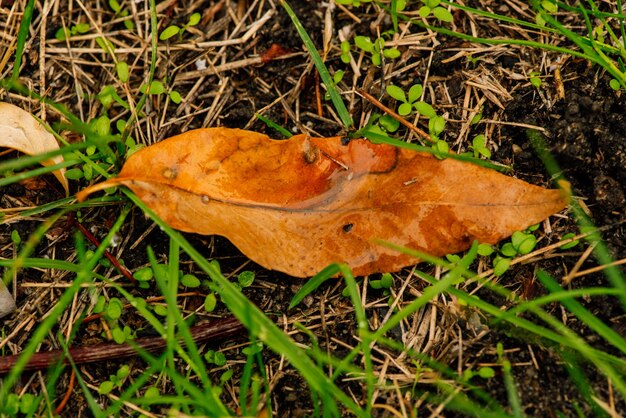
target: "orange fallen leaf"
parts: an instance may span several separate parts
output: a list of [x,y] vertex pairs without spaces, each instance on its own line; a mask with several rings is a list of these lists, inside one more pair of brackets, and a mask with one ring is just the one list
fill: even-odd
[[398,270],[419,260],[377,244],[377,239],[440,256],[466,250],[474,240],[485,243],[494,243],[547,217],[566,206],[558,190],[547,190],[475,165],[451,159],[439,160],[430,155],[387,145],[376,145],[362,139],[343,144],[340,138],[312,138],[302,134],[281,142],[255,132],[223,128],[212,128],[187,132],[138,151],[130,157],[117,177],[83,190],[77,197],[82,200],[95,191],[117,185],[127,186],[169,225],[182,231],[225,236],[250,258],[264,267],[299,277],[311,276],[332,262],[346,263],[359,275]]
[[[29,155],[34,155],[41,154],[59,149],[59,145],[53,135],[44,128],[31,114],[20,108],[8,103],[0,102],[0,128],[2,131],[2,136],[0,136],[0,147],[5,147],[14,149]],[[68,182],[65,176],[65,169],[62,168],[53,172],[63,187],[67,196],[69,193]],[[41,164],[45,166],[57,164],[63,161],[62,156],[55,156],[48,160],[42,161]]]

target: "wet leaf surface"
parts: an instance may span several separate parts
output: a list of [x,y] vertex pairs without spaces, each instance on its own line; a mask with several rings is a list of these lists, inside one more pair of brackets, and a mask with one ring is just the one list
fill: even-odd
[[396,271],[419,260],[380,245],[381,240],[439,256],[467,249],[474,240],[485,243],[494,243],[561,210],[566,205],[558,190],[544,189],[479,166],[451,159],[440,160],[430,155],[359,139],[343,143],[340,137],[316,138],[300,135],[285,141],[273,140],[262,134],[236,129],[212,128],[192,131],[176,136],[141,150],[129,158],[118,177],[85,189],[77,197],[84,200],[92,192],[116,185],[126,185],[171,226],[182,231],[225,236],[250,258],[264,267],[299,277],[311,276],[332,262],[347,263],[357,275]]

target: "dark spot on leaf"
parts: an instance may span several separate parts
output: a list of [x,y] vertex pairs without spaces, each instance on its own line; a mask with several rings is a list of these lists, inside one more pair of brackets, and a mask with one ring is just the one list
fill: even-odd
[[166,168],[162,171],[163,178],[164,177],[169,180],[174,180],[177,176],[177,170],[174,168],[168,168],[170,167]]

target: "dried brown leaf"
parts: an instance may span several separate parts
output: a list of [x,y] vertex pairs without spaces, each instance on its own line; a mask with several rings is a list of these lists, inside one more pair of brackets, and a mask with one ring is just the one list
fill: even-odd
[[265,267],[300,277],[313,275],[326,265],[335,262],[348,264],[357,275],[398,270],[419,260],[377,244],[378,239],[439,256],[464,250],[474,241],[493,243],[542,220],[566,206],[558,190],[547,190],[475,165],[451,159],[439,160],[430,155],[387,145],[375,145],[366,140],[353,140],[344,145],[340,138],[313,138],[303,135],[284,141],[273,140],[259,133],[227,128],[214,128],[190,131],[143,149],[129,158],[118,177],[84,190],[78,195],[80,200],[97,190],[116,185],[127,186],[172,227],[183,231],[226,236],[249,258]]
[[[0,137],[0,146],[17,150],[25,154],[32,155],[41,154],[59,149],[59,145],[53,135],[49,132],[29,113],[18,107],[8,103],[0,102],[0,128],[3,134]],[[69,193],[68,182],[65,176],[65,169],[63,168],[53,172],[63,187],[67,196]],[[56,156],[48,160],[42,161],[41,164],[45,166],[61,163],[64,159],[60,156]]]

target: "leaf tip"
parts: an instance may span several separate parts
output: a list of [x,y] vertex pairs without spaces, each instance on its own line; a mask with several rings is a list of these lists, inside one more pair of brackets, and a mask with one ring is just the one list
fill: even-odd
[[121,182],[117,179],[110,179],[103,182],[92,185],[82,190],[76,194],[76,198],[78,202],[82,202],[86,200],[89,195],[95,192],[111,187],[118,185]]

